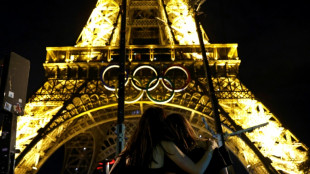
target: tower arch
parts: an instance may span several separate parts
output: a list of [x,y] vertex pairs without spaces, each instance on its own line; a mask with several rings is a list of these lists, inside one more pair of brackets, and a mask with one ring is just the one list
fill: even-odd
[[[92,139],[86,148],[93,151],[88,153],[91,158],[87,172],[91,172],[96,162],[109,157],[114,153],[113,126],[116,120],[117,97],[117,60],[119,56],[119,2],[111,0],[99,0],[95,9],[83,30],[76,46],[72,47],[47,47],[46,61],[43,65],[45,70],[46,81],[38,91],[29,99],[25,109],[25,115],[18,118],[17,147],[20,151],[16,156],[16,173],[35,173],[54,152],[61,146],[66,144],[69,151],[71,145],[91,135]],[[127,126],[126,132],[130,133],[134,130],[136,122],[145,108],[152,105],[157,105],[171,112],[179,112],[184,114],[195,128],[199,134],[209,136],[200,117],[205,117],[210,126],[214,128],[212,107],[209,97],[208,84],[204,70],[200,47],[191,36],[195,29],[183,31],[180,24],[194,22],[190,15],[189,2],[178,0],[165,1],[153,0],[151,1],[129,1],[127,5],[130,6],[128,14],[127,28],[128,32],[127,39],[125,102],[125,122]],[[237,44],[210,44],[204,34],[207,55],[212,72],[212,81],[220,107],[220,115],[223,128],[228,133],[267,122],[270,124],[252,132],[228,138],[226,142],[228,147],[240,160],[250,173],[267,173],[267,167],[275,168],[278,172],[299,173],[298,164],[304,161],[308,148],[304,145],[287,129],[282,126],[280,122],[254,95],[238,78],[239,68],[241,61],[238,56]],[[180,14],[180,9],[189,9],[184,13]],[[82,149],[85,144],[79,143]],[[66,159],[70,162],[69,155]],[[143,43],[138,45],[138,41]]]

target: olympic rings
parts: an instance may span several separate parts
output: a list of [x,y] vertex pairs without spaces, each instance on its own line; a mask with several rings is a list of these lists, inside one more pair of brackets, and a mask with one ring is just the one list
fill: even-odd
[[[166,103],[170,101],[171,101],[174,96],[175,93],[174,90],[169,90],[171,91],[170,96],[168,99],[160,100],[154,99],[150,94],[149,90],[146,90],[147,96],[149,99],[155,103],[160,104]],[[162,79],[164,78],[159,78],[158,82],[159,81],[163,81],[163,80],[166,81],[164,80],[168,81],[168,82],[174,89],[174,85],[168,78]],[[150,80],[147,86],[148,86],[152,83],[154,82],[153,78],[152,80]],[[163,83],[164,84],[166,82],[163,82]]]
[[[126,105],[127,104],[134,103],[142,98],[144,92],[145,91],[141,90],[140,91],[133,99],[129,100],[125,100]],[[117,90],[115,94],[118,98],[118,95]],[[129,80],[132,80],[131,76],[130,78],[129,76]],[[117,89],[118,91],[118,88]]]
[[[132,85],[138,90],[151,90],[149,91],[153,90],[158,84],[159,82],[158,78],[159,80],[158,74],[155,68],[151,66],[147,65],[142,65],[135,69],[132,75]],[[138,80],[136,77],[136,73],[141,69],[142,69],[145,68],[152,70],[155,73],[156,77],[157,84],[156,82],[152,87],[146,86],[147,87],[140,86],[136,84],[136,80],[137,82]],[[154,81],[154,78],[153,79]],[[140,83],[141,85],[141,82]]]
[[164,71],[163,77],[164,75],[165,77],[169,70],[170,71],[172,69],[179,69],[183,71],[186,75],[187,77],[186,81],[182,87],[175,89],[173,86],[173,89],[169,88],[171,87],[165,86],[168,84],[164,82],[163,81],[163,85],[168,89],[171,90],[174,90],[176,92],[181,92],[181,91],[186,89],[188,86],[191,79],[190,74],[186,68],[179,65],[173,65],[169,67]]
[[[103,70],[102,74],[101,79],[104,86],[107,90],[114,91],[116,90],[114,86],[109,86],[106,82],[105,84],[104,78],[107,71],[113,68],[119,68],[119,65],[117,65],[113,64],[108,66]],[[126,74],[125,81],[125,86],[127,85],[128,81],[128,73],[129,72],[125,71],[125,76]]]
[[[170,101],[174,96],[175,92],[180,92],[186,89],[188,86],[191,80],[190,74],[188,70],[184,67],[180,65],[174,65],[170,66],[163,71],[163,75],[161,77],[159,74],[157,70],[153,67],[149,65],[141,65],[135,69],[130,77],[126,70],[125,86],[127,85],[130,80],[132,85],[136,90],[142,91],[132,100],[130,101],[125,101],[125,103],[132,103],[137,101],[141,99],[144,92],[146,92],[147,97],[152,101],[156,103],[166,103]],[[184,83],[181,87],[176,88],[174,83],[167,77],[166,77],[169,71],[173,70],[174,69],[178,69],[184,72],[186,76],[186,79]],[[168,98],[164,98],[163,100],[159,100],[152,97],[150,91],[154,90],[159,84],[161,82],[164,87],[169,91],[170,91],[169,96]],[[101,79],[105,88],[108,90],[113,91],[118,91],[116,90],[118,89],[113,86],[109,86],[106,82],[105,84],[105,76],[108,70],[112,69],[113,68],[119,68],[119,65],[109,65],[103,70],[102,74]],[[139,71],[144,69],[151,70],[151,74],[155,75],[148,82],[143,79],[139,79],[137,75]],[[139,73],[144,75],[144,72]]]

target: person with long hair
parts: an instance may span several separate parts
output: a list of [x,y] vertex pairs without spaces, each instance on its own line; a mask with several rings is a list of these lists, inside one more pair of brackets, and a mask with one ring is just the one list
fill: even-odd
[[[169,139],[167,135],[172,134],[170,133],[166,132],[170,130],[167,126],[165,119],[165,114],[162,108],[154,107],[150,107],[143,113],[136,129],[132,136],[130,138],[124,149],[117,158],[116,162],[112,168],[110,172],[113,174],[120,170],[123,172],[117,172],[120,173],[124,172],[129,173],[161,174],[165,173],[164,162],[165,156],[166,156],[185,172],[193,174],[201,174],[205,171],[209,164],[212,157],[212,151],[216,148],[216,144],[213,140],[208,148],[203,154],[200,160],[195,163],[187,156],[178,147],[174,142]],[[125,165],[118,165],[122,163]]]
[[[199,160],[208,146],[206,143],[201,143],[202,141],[205,142],[206,140],[199,138],[192,127],[189,122],[184,116],[177,113],[173,113],[166,117],[165,122],[170,130],[166,132],[169,132],[168,138],[173,142],[174,142],[179,149],[195,162]],[[225,161],[221,155],[218,148],[213,150],[213,154],[209,166],[204,173],[209,174],[207,173],[216,174],[227,174],[226,164]],[[164,170],[166,171],[166,174],[181,174],[188,173],[175,164],[173,161],[166,157],[165,160]]]

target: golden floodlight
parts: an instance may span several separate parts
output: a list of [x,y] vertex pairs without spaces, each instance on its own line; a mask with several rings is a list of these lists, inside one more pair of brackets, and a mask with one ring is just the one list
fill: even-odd
[[[64,169],[65,173],[87,172],[93,173],[98,162],[112,157],[115,153],[115,128],[117,111],[118,71],[119,46],[120,36],[120,1],[108,0],[98,0],[96,6],[92,12],[75,45],[71,47],[47,47],[46,61],[43,65],[45,71],[46,81],[29,100],[25,107],[24,115],[18,117],[16,147],[20,152],[16,153],[16,166],[15,173],[21,174],[32,173],[37,173],[51,155],[63,145],[65,150]],[[206,130],[201,118],[205,118],[212,129],[214,125],[212,105],[210,100],[207,81],[203,66],[202,55],[198,39],[193,12],[188,1],[178,0],[133,0],[127,2],[126,33],[126,46],[127,52],[125,94],[125,113],[126,137],[130,137],[135,128],[138,120],[145,108],[155,105],[159,106],[170,112],[177,112],[185,115],[200,136],[205,137],[210,136],[210,132]],[[236,136],[228,137],[226,143],[230,151],[236,155],[249,173],[268,173],[267,167],[273,168],[280,173],[293,173],[302,174],[299,168],[300,164],[305,161],[308,147],[301,142],[288,129],[283,126],[273,113],[257,99],[251,91],[238,79],[240,60],[238,56],[237,44],[210,44],[207,36],[203,30],[203,40],[212,73],[212,80],[216,96],[222,109],[220,114],[223,130],[228,133],[236,132],[240,128],[244,129],[264,123],[268,124],[240,137]],[[268,167],[263,161],[267,159],[271,161]]]

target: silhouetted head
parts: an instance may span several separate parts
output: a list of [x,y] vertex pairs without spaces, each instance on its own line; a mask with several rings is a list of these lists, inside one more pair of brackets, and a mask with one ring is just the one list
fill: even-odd
[[140,119],[137,127],[135,131],[129,140],[124,150],[121,154],[121,156],[124,156],[129,159],[128,164],[130,166],[141,168],[148,168],[153,160],[153,150],[160,142],[164,137],[164,132],[166,125],[164,119],[164,110],[158,107],[151,107],[146,109],[142,115]]
[[166,123],[169,130],[167,133],[170,140],[172,141],[182,150],[188,151],[192,149],[196,144],[196,140],[198,140],[198,138],[195,132],[187,119],[182,115],[175,113],[168,115],[165,120]]

